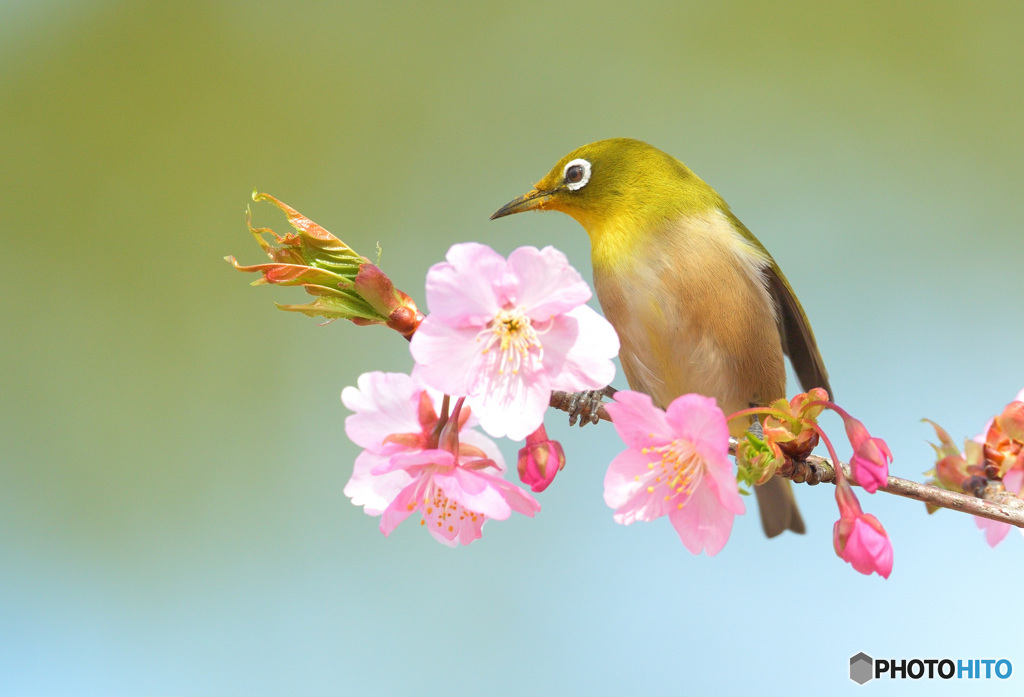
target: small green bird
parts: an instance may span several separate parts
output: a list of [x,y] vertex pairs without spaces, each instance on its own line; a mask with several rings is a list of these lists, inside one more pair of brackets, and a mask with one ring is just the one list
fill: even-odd
[[[532,190],[497,210],[491,219],[530,210],[559,210],[573,217],[585,228],[591,240],[595,290],[605,315],[615,328],[621,341],[620,361],[631,388],[649,394],[662,409],[682,393],[697,393],[714,397],[727,414],[787,396],[783,353],[788,355],[804,390],[820,386],[831,394],[827,373],[807,317],[775,259],[733,214],[724,200],[680,161],[641,141],[619,137],[588,144],[564,156]],[[764,530],[770,538],[787,529],[802,533],[805,529],[788,480],[776,477],[756,489]],[[745,425],[733,422],[733,435],[742,435]]]

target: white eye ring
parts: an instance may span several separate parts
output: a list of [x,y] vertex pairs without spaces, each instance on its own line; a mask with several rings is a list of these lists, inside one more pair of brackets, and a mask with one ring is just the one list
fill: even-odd
[[563,179],[565,179],[568,171],[571,167],[577,166],[581,166],[583,170],[583,177],[577,182],[570,183],[566,180],[566,185],[568,189],[573,191],[581,189],[588,183],[591,176],[591,166],[590,162],[581,158],[569,161],[563,170]]

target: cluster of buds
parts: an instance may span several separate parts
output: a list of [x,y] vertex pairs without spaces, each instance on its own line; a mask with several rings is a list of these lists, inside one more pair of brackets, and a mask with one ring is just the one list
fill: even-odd
[[[999,415],[991,419],[980,434],[966,441],[962,452],[944,429],[929,419],[924,420],[932,425],[939,440],[939,445],[932,444],[936,454],[936,466],[925,474],[930,477],[928,483],[948,490],[967,493],[984,499],[990,491],[1009,492],[1018,496],[1024,488],[1024,389]],[[975,517],[978,527],[984,531],[988,543],[993,547],[1004,539],[1010,528],[1010,524]],[[929,513],[936,511],[935,507],[929,506]]]
[[825,409],[830,409],[842,418],[853,453],[850,462],[854,482],[870,494],[887,485],[892,454],[884,440],[871,436],[863,423],[829,400],[828,394],[822,388],[815,388],[790,400],[780,399],[763,408],[746,409],[730,416],[729,420],[759,416],[763,418],[762,436],[748,431],[736,446],[739,481],[749,487],[765,483],[778,472],[785,474],[791,472],[794,461],[804,461],[821,439],[826,444],[834,462],[837,501],[840,517],[834,527],[834,546],[837,554],[861,573],[868,574],[875,572],[887,578],[891,572],[893,556],[888,535],[877,518],[863,512],[849,481],[845,477],[830,441],[818,423],[818,418]]
[[[824,389],[814,388],[808,392],[796,395],[792,400],[780,399],[771,403],[767,409],[762,424],[762,437],[748,431],[737,447],[738,480],[748,486],[764,484],[781,469],[785,470],[794,460],[801,461],[807,458],[819,442],[817,419],[828,403],[828,394]],[[747,410],[730,418],[746,415],[755,410]]]

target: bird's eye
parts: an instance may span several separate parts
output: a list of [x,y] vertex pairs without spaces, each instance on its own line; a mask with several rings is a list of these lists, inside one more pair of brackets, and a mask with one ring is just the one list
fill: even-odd
[[563,173],[564,180],[568,189],[575,191],[580,189],[588,183],[591,175],[591,166],[590,162],[584,159],[574,159],[566,164]]

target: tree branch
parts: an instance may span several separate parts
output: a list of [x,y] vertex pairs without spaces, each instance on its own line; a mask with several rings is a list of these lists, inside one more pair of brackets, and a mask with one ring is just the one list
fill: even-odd
[[[1002,482],[990,480],[973,496],[889,475],[887,485],[877,490],[916,500],[932,506],[959,511],[1024,528],[1024,501],[1006,489]],[[789,478],[795,482],[815,485],[821,482],[834,482],[835,474],[832,462],[827,458],[811,455],[804,461],[794,462],[778,470],[777,474]],[[852,484],[856,484],[848,464],[840,463],[847,478]],[[735,453],[736,439],[730,439],[730,455]]]
[[[951,509],[1024,528],[1024,500],[1006,490],[1002,482],[997,480],[987,480],[972,489],[973,495],[951,491],[939,487],[890,476],[885,487],[879,487],[880,491],[916,500],[935,507]],[[806,460],[791,462],[778,470],[777,474],[798,483],[806,483],[812,486],[822,482],[834,482],[835,472],[831,459],[810,455]],[[599,420],[611,421],[606,409],[600,405],[593,409],[594,401],[580,398],[572,393],[553,391],[549,404],[553,408],[569,412],[572,418],[571,423],[575,423],[575,416],[581,417],[581,426],[589,422],[595,424]],[[855,484],[849,465],[840,462],[848,481]],[[735,455],[736,439],[730,437],[730,454]],[[611,397],[616,390],[609,387],[599,393]]]

